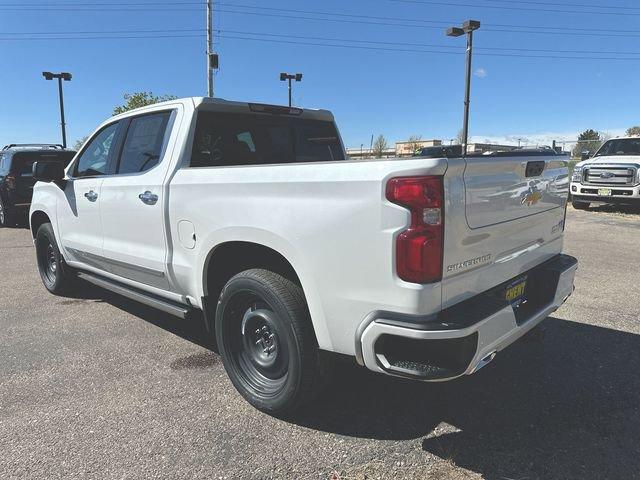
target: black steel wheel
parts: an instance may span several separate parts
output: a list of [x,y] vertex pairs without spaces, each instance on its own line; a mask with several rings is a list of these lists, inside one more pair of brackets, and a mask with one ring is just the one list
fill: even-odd
[[321,386],[321,380],[326,370],[321,363],[320,355],[302,291],[300,287],[284,277],[266,270],[255,269],[243,272],[233,277],[224,287],[216,312],[216,337],[225,368],[234,385],[247,401],[259,409],[274,414],[288,414],[313,398]]
[[0,228],[5,227],[12,226],[16,224],[14,215],[8,212],[5,207],[1,199],[0,200]]
[[69,292],[74,284],[73,279],[73,275],[69,267],[64,264],[55,237],[51,223],[44,223],[38,230],[35,243],[38,269],[43,283],[45,287],[50,292],[57,295],[62,295]]

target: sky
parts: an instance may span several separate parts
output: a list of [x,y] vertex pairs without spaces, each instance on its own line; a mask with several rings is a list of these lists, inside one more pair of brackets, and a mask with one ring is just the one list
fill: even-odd
[[[384,134],[390,143],[406,139],[411,135],[447,140],[455,137],[462,124],[465,64],[465,38],[445,37],[445,29],[471,18],[481,21],[481,29],[475,33],[470,128],[471,140],[531,144],[574,139],[578,132],[591,128],[616,136],[640,122],[640,42],[640,4],[635,0],[408,0],[268,0],[214,0],[215,49],[220,56],[220,68],[215,77],[215,96],[231,100],[283,104],[287,102],[286,84],[279,81],[279,72],[303,72],[303,82],[294,85],[294,104],[308,108],[323,108],[333,111],[347,147],[368,146],[372,135]],[[73,80],[64,84],[69,144],[93,131],[123,100],[123,93],[141,91],[185,97],[206,95],[205,36],[205,0],[195,0],[0,0],[0,143],[60,142],[59,112],[56,83],[44,81],[41,71],[71,71]]]

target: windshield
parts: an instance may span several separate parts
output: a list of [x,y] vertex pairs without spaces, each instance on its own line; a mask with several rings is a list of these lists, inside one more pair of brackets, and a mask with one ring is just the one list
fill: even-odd
[[595,156],[634,155],[640,156],[640,137],[636,138],[618,139],[609,140],[605,143],[596,154]]

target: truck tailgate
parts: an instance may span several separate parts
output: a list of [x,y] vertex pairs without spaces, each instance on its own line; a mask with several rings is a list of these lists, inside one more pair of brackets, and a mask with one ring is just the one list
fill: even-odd
[[567,186],[567,173],[564,162],[556,157],[487,157],[467,157],[464,175],[466,206],[465,211],[468,225],[473,229],[501,223],[541,213],[559,207],[563,208],[566,201],[566,191],[558,192],[561,183],[564,190]]
[[561,252],[565,210],[568,192],[568,173],[565,157],[545,155],[504,157],[470,157],[466,159],[450,159],[445,181],[445,192],[449,192],[445,211],[445,231],[442,299],[444,308],[488,290],[527,271]]

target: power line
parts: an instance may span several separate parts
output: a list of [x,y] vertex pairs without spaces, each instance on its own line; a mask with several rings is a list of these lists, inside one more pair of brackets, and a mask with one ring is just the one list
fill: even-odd
[[387,0],[389,1],[399,3],[420,4],[444,6],[451,7],[473,7],[482,9],[486,8],[491,9],[518,11],[526,11],[552,13],[588,14],[593,15],[632,16],[640,16],[640,13],[622,12],[589,11],[573,10],[552,9],[544,8],[534,8],[511,6],[479,5],[468,3],[455,3],[433,0]]
[[545,2],[541,1],[523,0],[484,0],[486,1],[496,3],[524,4],[537,5],[553,6],[564,7],[581,7],[588,8],[609,9],[632,10],[640,10],[640,7],[633,7],[618,5],[597,5],[591,4],[569,3]]
[[[317,15],[349,18],[353,20],[329,18],[318,18],[287,15],[262,13],[246,11],[215,9],[219,12],[246,15],[266,16],[289,19],[375,25],[416,28],[423,28],[440,29],[436,25],[449,25],[452,20],[428,20],[393,17],[383,17],[366,15],[279,8],[257,6],[234,3],[220,3],[219,5],[245,9],[273,11],[309,15]],[[640,35],[627,35],[627,33],[635,33],[640,34],[640,30],[610,30],[593,28],[555,27],[544,25],[484,24],[489,27],[505,27],[496,29],[488,28],[484,31],[535,34],[573,36],[583,36],[636,37]],[[110,7],[106,11],[152,11],[147,7],[139,8],[143,5],[171,6],[171,8],[165,8],[155,9],[155,11],[178,11],[199,12],[201,9],[185,8],[194,5],[199,5],[199,2],[180,2],[176,3],[158,2],[147,2],[145,3],[136,3],[54,4],[30,4],[33,5],[46,5],[46,11],[56,11],[58,5],[83,5],[88,6],[105,5]],[[33,12],[41,12],[42,8],[31,8],[25,9],[23,4],[0,4],[0,11],[7,5],[22,5],[21,8],[3,9]],[[86,9],[70,8],[63,11],[78,11],[83,12],[101,11],[105,9]],[[389,0],[393,1],[405,1],[409,3],[429,3],[416,0]],[[412,22],[411,24],[391,23],[389,21],[398,22]],[[383,20],[375,22],[353,19]],[[438,4],[444,4],[444,2],[431,2]],[[497,0],[484,0],[488,1],[499,1]],[[111,7],[119,7],[115,9]]]
[[[305,36],[286,34],[279,34],[264,32],[254,32],[220,29],[219,32],[246,35],[256,35],[270,37],[278,37],[298,39],[327,41],[338,42],[346,42],[366,44],[373,44],[395,46],[399,46],[422,47],[433,48],[460,49],[460,47],[451,45],[402,42],[379,41],[374,40],[351,39],[332,37]],[[497,47],[485,46],[483,47],[476,47],[475,50],[507,51],[554,53],[572,53],[626,55],[640,55],[640,51],[636,52],[605,51],[583,50],[564,50],[542,49]]]
[[0,32],[0,36],[7,35],[71,35],[94,34],[108,34],[131,33],[155,33],[178,32],[204,32],[205,29],[200,28],[198,29],[159,29],[145,30],[147,29],[139,30],[116,30],[94,31],[76,31],[72,32],[64,31],[42,31],[20,32],[8,32],[4,31]]
[[[0,3],[0,6],[29,7],[115,7],[141,6],[143,7],[156,6],[174,6],[179,5],[188,6],[195,5],[200,6],[202,2],[196,1],[164,2],[154,1],[147,2],[58,2],[54,3],[46,2],[40,2]],[[565,3],[525,0],[484,0],[485,2],[494,3],[521,4],[525,5],[546,6],[552,6],[564,8],[571,7],[617,10],[640,10],[640,7],[633,7],[627,6],[606,4],[608,5],[576,3]],[[435,2],[423,1],[413,3],[433,3]]]
[[[82,39],[157,38],[198,38],[204,36],[204,29],[171,29],[167,30],[111,30],[67,32],[6,32],[0,33],[0,40],[31,40]],[[291,39],[349,43],[405,47],[419,47],[449,49],[459,49],[459,47],[451,45],[405,42],[398,42],[330,37],[297,35],[222,29],[216,29],[216,32],[221,33],[266,37],[287,38]],[[510,47],[499,47],[485,46],[476,48],[481,51],[545,53],[562,54],[566,53],[598,55],[640,55],[640,52],[618,51],[538,49]],[[190,35],[165,35],[170,32],[201,32],[200,34]],[[148,33],[154,34],[159,33],[163,35],[153,35],[119,36],[123,34],[146,34]],[[9,35],[21,35],[16,38],[1,38]],[[29,38],[22,37],[22,35],[38,35],[37,37]],[[78,37],[81,35],[91,35],[91,37]]]
[[[322,21],[337,23],[358,24],[384,26],[435,29],[439,30],[443,27],[436,26],[409,24],[404,23],[378,22],[330,18],[323,18],[303,17],[295,15],[274,14],[232,10],[224,9],[218,9],[215,11],[236,14],[261,16],[301,20]],[[603,37],[601,36],[632,38],[640,37],[640,31],[635,35],[623,33],[603,33],[577,32],[571,33],[564,31],[545,31],[541,29],[546,27],[527,27],[514,25],[507,28],[485,28],[484,31],[498,32],[552,35],[569,36],[586,36]],[[520,28],[531,28],[536,30],[530,31],[520,30]],[[637,31],[628,31],[632,33]]]
[[[381,47],[373,47],[356,45],[334,44],[311,42],[289,41],[285,40],[257,38],[240,37],[228,35],[221,35],[221,38],[276,43],[310,46],[346,48],[386,51],[404,53],[421,53],[451,55],[464,55],[464,52],[449,52],[428,50],[416,49],[396,49]],[[597,60],[625,60],[627,61],[640,60],[640,57],[582,57],[570,56],[548,55],[529,55],[498,53],[478,53],[478,55],[500,57],[534,58],[549,59]]]

